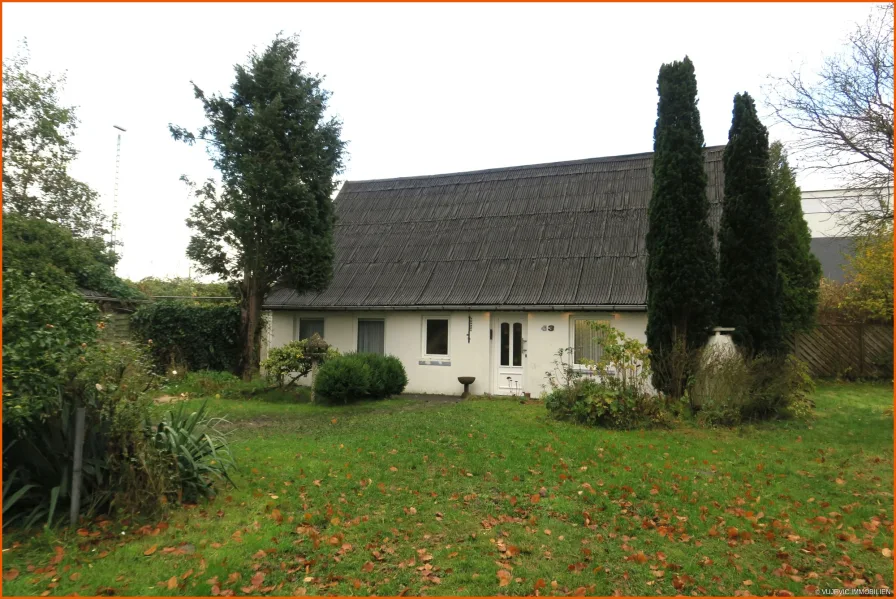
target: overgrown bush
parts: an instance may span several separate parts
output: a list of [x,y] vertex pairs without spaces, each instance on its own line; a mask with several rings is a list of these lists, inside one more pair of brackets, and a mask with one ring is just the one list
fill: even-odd
[[151,345],[154,362],[161,373],[173,367],[189,370],[212,370],[237,372],[240,354],[240,327],[241,317],[239,307],[232,303],[220,304],[203,304],[192,302],[166,301],[142,305],[131,317],[131,328],[140,341]]
[[309,339],[293,341],[285,345],[269,349],[267,358],[261,362],[261,368],[264,372],[266,377],[282,389],[292,386],[300,379],[308,375],[312,369],[312,358],[316,357],[320,364],[340,355],[336,348],[328,347],[323,355],[312,356],[309,350]]
[[705,357],[693,379],[688,393],[699,423],[710,426],[733,426],[745,421],[808,416],[811,411],[812,405],[811,395],[814,390],[814,384],[804,363],[792,355],[771,357],[759,356],[752,359],[746,359],[737,353],[725,354],[712,354]]
[[371,367],[363,356],[356,354],[346,354],[325,362],[317,371],[313,384],[314,393],[315,397],[328,402],[338,402],[347,403],[369,397],[371,377]]
[[[29,526],[42,523],[51,524],[68,512],[71,495],[75,414],[78,407],[85,407],[85,436],[83,455],[81,514],[87,517],[116,510],[149,512],[158,507],[161,495],[186,500],[195,496],[196,476],[185,472],[186,464],[205,478],[216,469],[217,457],[198,451],[188,443],[160,444],[156,441],[158,432],[151,418],[151,401],[147,392],[155,389],[161,379],[152,372],[152,362],[146,348],[130,342],[106,343],[94,342],[83,346],[74,360],[67,365],[57,388],[57,405],[39,417],[22,418],[3,423],[5,445],[3,453],[4,479],[4,525]],[[167,434],[181,425],[165,424]],[[222,454],[212,436],[213,453]],[[220,463],[227,467],[229,463],[224,455]],[[197,437],[198,442],[208,442],[207,438]]]
[[551,389],[545,398],[546,407],[550,415],[556,419],[572,421],[592,426],[623,429],[664,424],[668,418],[659,399],[655,396],[649,386],[650,373],[649,350],[639,341],[627,338],[624,334],[608,325],[595,323],[591,326],[601,333],[602,358],[597,362],[589,362],[578,368],[571,362],[572,348],[558,350],[554,372],[546,373]]
[[77,293],[56,287],[14,270],[5,270],[3,276],[3,421],[5,426],[14,425],[16,421],[32,419],[41,420],[61,409],[59,389],[67,367],[80,353],[84,344],[91,343],[97,338],[101,316],[95,305],[87,302]]
[[364,399],[382,399],[402,393],[407,384],[407,378],[403,365],[396,357],[369,353],[350,353],[330,359],[320,367],[313,383],[315,396],[329,402],[349,402]]

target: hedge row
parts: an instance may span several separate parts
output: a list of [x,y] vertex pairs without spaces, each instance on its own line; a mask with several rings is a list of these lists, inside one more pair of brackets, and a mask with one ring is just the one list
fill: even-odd
[[382,399],[402,393],[407,384],[407,378],[403,365],[396,357],[369,353],[350,353],[330,359],[323,363],[316,374],[313,383],[315,396],[327,402],[339,402],[346,403],[363,399]]
[[156,366],[162,371],[172,366],[184,367],[188,370],[211,370],[237,372],[240,355],[240,335],[241,315],[239,307],[235,303],[217,304],[200,304],[188,302],[166,301],[147,304],[140,307],[133,315],[131,321],[132,330],[140,341],[151,342],[151,351]]

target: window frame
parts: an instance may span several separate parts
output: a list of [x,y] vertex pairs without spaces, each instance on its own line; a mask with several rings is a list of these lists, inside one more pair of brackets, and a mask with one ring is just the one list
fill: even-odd
[[325,338],[327,326],[326,325],[326,320],[325,316],[301,316],[297,315],[294,317],[293,330],[293,340],[296,341],[301,340],[300,332],[301,328],[301,320],[315,321],[319,321],[322,323],[323,333],[322,338]]
[[605,318],[577,316],[574,315],[570,317],[570,346],[572,349],[572,365],[578,369],[588,369],[587,365],[577,362],[576,347],[576,322],[596,322],[606,324],[611,326],[612,320],[608,314]]
[[[450,359],[451,353],[451,320],[450,315],[430,314],[421,316],[421,355],[425,358],[430,359]],[[431,320],[441,320],[446,321],[446,354],[433,354],[427,353],[427,343],[428,327],[427,323]]]

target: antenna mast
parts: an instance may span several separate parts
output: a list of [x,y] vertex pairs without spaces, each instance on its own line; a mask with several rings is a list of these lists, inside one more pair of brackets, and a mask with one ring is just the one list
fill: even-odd
[[115,170],[113,197],[113,208],[111,234],[111,244],[113,251],[116,243],[119,226],[118,203],[119,179],[120,156],[121,144],[121,133],[126,131],[124,128],[117,125],[112,126],[118,130],[117,139]]

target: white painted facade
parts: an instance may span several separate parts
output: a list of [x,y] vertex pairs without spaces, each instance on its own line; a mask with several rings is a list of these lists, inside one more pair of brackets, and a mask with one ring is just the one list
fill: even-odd
[[[841,206],[851,206],[858,201],[872,205],[877,201],[877,191],[858,192],[853,190],[837,189],[829,189],[825,190],[802,190],[801,195],[803,213],[813,238],[828,237],[838,237],[848,235],[848,228],[845,224],[842,216],[832,212],[832,207]],[[889,205],[892,206],[893,200],[893,188],[891,187],[887,193]]]
[[[646,311],[596,312],[524,311],[417,311],[413,310],[379,311],[277,311],[265,313],[269,324],[265,347],[279,347],[297,338],[301,319],[323,319],[325,340],[341,352],[358,351],[358,319],[382,319],[384,323],[384,353],[396,356],[404,365],[409,381],[405,392],[458,395],[464,390],[457,379],[460,375],[477,378],[470,388],[470,393],[506,395],[528,392],[533,396],[539,396],[547,385],[546,372],[553,370],[557,350],[574,346],[574,323],[577,319],[606,321],[630,337],[646,342]],[[427,318],[448,320],[448,355],[426,355],[426,322]],[[502,323],[512,332],[519,330],[521,335],[510,334],[508,351],[504,354],[506,364],[501,363],[500,333]],[[514,352],[514,341],[519,341],[519,352]]]

